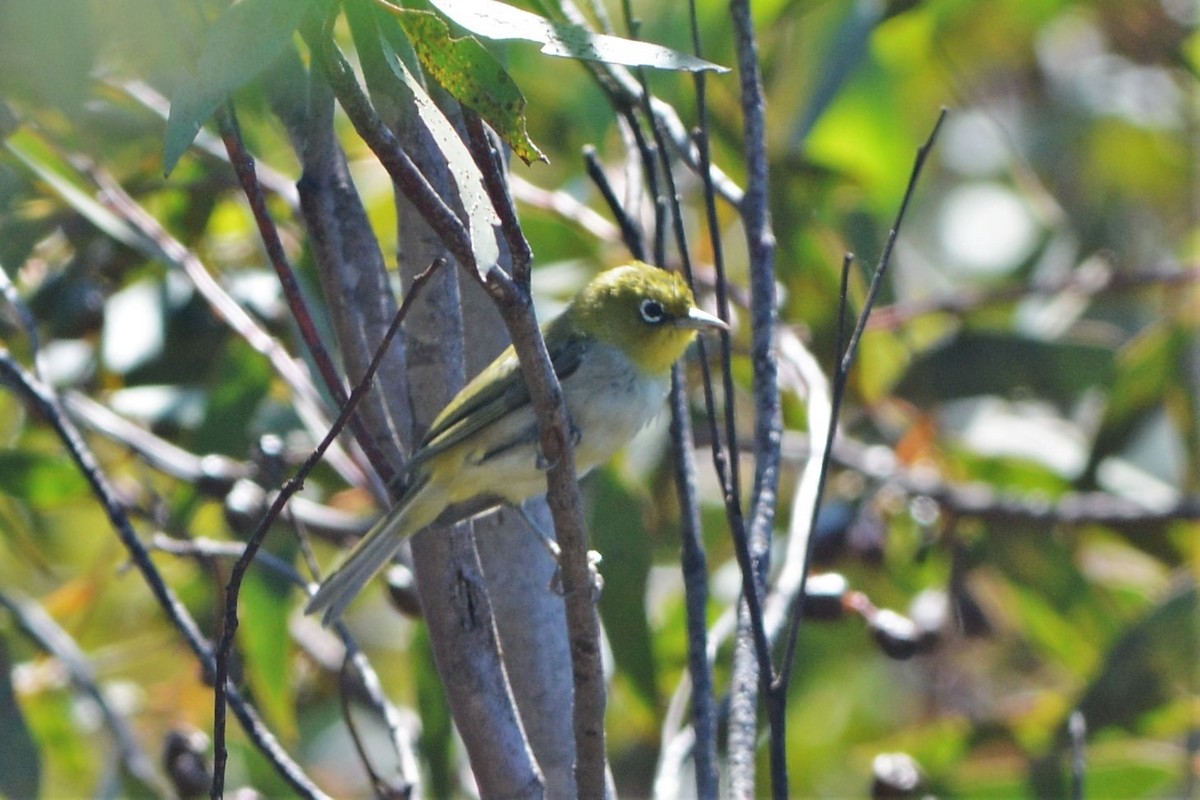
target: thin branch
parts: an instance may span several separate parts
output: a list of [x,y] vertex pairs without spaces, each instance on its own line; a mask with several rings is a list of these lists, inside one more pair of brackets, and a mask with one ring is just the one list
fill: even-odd
[[528,207],[551,212],[576,225],[592,237],[601,242],[617,242],[621,235],[621,231],[604,217],[563,190],[548,190],[533,184],[517,175],[511,173],[508,177],[509,187],[515,200]]
[[[115,491],[77,429],[62,409],[55,394],[14,360],[6,349],[0,348],[0,380],[15,388],[53,427],[75,463],[84,475],[135,565],[170,622],[180,633],[202,666],[206,679],[211,680],[216,672],[216,664],[212,651],[196,623],[154,566],[145,547],[138,537]],[[324,794],[282,748],[271,732],[234,686],[224,686],[228,702],[250,739],[294,791],[307,798],[325,798]]]
[[1105,262],[1090,259],[1078,268],[1059,278],[1051,280],[1035,280],[989,289],[965,288],[948,295],[933,296],[876,308],[868,324],[868,330],[894,330],[921,316],[943,313],[961,317],[979,309],[994,305],[1009,303],[1031,296],[1051,296],[1067,293],[1088,298],[1122,292],[1136,291],[1147,288],[1183,286],[1200,282],[1200,263],[1183,266],[1168,265],[1118,272]]
[[582,151],[587,174],[597,188],[617,223],[621,238],[634,258],[641,260],[646,259],[644,236],[641,229],[623,207],[608,179],[594,146],[588,145]]
[[274,520],[278,517],[290,497],[301,488],[306,477],[317,465],[326,451],[340,433],[347,420],[367,390],[392,338],[398,330],[421,287],[444,262],[435,262],[415,280],[409,292],[405,297],[374,358],[325,437],[293,477],[287,481],[275,498],[233,569],[227,586],[224,625],[216,654],[215,669],[216,677],[214,697],[214,777],[211,796],[216,800],[223,795],[225,770],[228,755],[225,742],[226,685],[234,637],[239,623],[238,602],[241,586],[245,576]]
[[681,570],[684,579],[688,644],[688,671],[692,683],[691,724],[694,735],[692,751],[696,775],[696,793],[699,800],[715,800],[719,791],[719,778],[717,770],[717,733],[712,669],[706,656],[708,591],[708,564],[703,542],[696,483],[696,468],[691,424],[682,365],[673,367],[670,399],[671,415],[671,438],[674,448],[675,480],[681,515]]
[[[844,399],[845,388],[856,356],[861,338],[888,267],[897,237],[924,165],[948,112],[943,107],[925,143],[919,147],[905,193],[877,265],[864,305],[845,350],[837,353],[838,362],[834,374],[832,401],[832,415],[826,433],[821,483],[823,487],[833,449],[833,440]],[[795,644],[803,618],[804,605],[803,601],[814,540],[810,535],[807,541],[805,564],[797,594],[793,600],[790,615],[786,657],[772,691],[781,699],[785,699],[794,660]],[[844,323],[850,256],[843,263],[841,304],[839,308],[839,322]],[[814,526],[820,502],[813,508],[810,529]]]
[[598,798],[606,796],[607,766],[604,721],[606,697],[599,622],[594,597],[594,586],[588,554],[588,544],[570,434],[570,423],[559,385],[534,316],[530,297],[493,269],[490,287],[501,309],[531,395],[531,404],[540,423],[540,452],[550,465],[547,475],[549,505],[560,550],[560,568],[572,660],[574,687],[573,718],[576,752],[576,786],[579,797]]
[[[412,739],[407,727],[400,719],[400,713],[383,692],[378,675],[343,621],[339,620],[332,626],[345,650],[342,664],[353,665],[359,679],[358,687],[365,695],[372,709],[385,723],[399,767],[399,773],[414,782],[419,774]],[[198,537],[187,540],[181,540],[157,533],[152,542],[155,549],[181,557],[241,559],[244,555],[248,546],[241,542],[227,542]],[[256,563],[284,578],[311,595],[311,585],[292,565],[271,553],[260,549],[253,557]],[[324,663],[323,659],[315,658],[319,663]]]
[[[294,322],[314,362],[327,390],[338,407],[346,407],[348,396],[341,375],[318,333],[316,324],[301,291],[298,280],[285,252],[276,226],[266,205],[266,198],[257,177],[255,160],[245,148],[234,107],[228,101],[217,113],[216,119],[229,159],[248,203],[269,260],[278,278]],[[350,416],[349,425],[357,442],[384,483],[389,485],[395,477],[391,466],[376,446],[360,415],[356,413]]]
[[[748,542],[754,562],[752,579],[763,588],[769,565],[770,542],[777,504],[782,423],[774,345],[777,314],[775,291],[775,241],[769,218],[769,181],[766,145],[766,108],[755,31],[749,0],[731,0],[730,9],[740,78],[747,188],[740,207],[749,252],[751,300],[751,360],[754,377],[755,418],[755,472],[752,502],[749,510]],[[730,749],[745,751],[731,765],[731,781],[734,794],[754,792],[754,752],[757,735],[757,694],[750,673],[755,672],[765,691],[774,677],[769,655],[764,661],[758,629],[753,631],[758,653],[754,660],[747,651],[747,637],[739,634],[734,654],[734,681],[742,691],[733,695],[730,724]],[[779,703],[766,705],[770,734],[772,795],[777,798],[787,797],[785,710]]]
[[533,259],[532,249],[520,226],[515,206],[506,178],[506,166],[499,148],[483,122],[473,111],[463,105],[462,112],[469,150],[483,178],[483,182],[489,198],[501,222],[501,231],[507,242],[512,263],[512,275],[518,285],[528,285],[530,280],[529,270]]

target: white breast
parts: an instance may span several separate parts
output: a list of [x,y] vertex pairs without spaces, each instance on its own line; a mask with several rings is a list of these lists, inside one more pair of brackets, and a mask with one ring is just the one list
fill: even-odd
[[563,382],[564,397],[574,426],[581,435],[575,450],[576,465],[581,474],[605,462],[662,411],[669,383],[668,376],[648,376],[641,372],[617,349],[609,345],[594,343],[578,370]]

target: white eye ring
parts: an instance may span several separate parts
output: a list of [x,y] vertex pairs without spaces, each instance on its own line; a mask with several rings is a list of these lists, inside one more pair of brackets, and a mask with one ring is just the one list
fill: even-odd
[[656,324],[663,322],[666,316],[664,306],[658,300],[647,298],[642,301],[639,308],[642,319],[647,323]]

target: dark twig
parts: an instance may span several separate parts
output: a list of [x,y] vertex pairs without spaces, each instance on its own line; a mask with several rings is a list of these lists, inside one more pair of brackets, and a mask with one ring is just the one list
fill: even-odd
[[440,197],[401,146],[393,133],[376,115],[348,63],[329,37],[306,30],[305,39],[356,131],[376,156],[395,184],[416,207],[458,263],[475,273],[477,266],[467,229],[451,207]]
[[685,586],[688,651],[688,669],[692,682],[691,725],[694,732],[693,759],[695,765],[697,797],[703,800],[715,800],[718,791],[716,718],[712,669],[707,658],[708,569],[699,513],[699,500],[696,490],[696,467],[692,444],[692,431],[682,366],[676,365],[673,371],[670,399],[671,413],[671,439],[675,447],[674,462],[681,517],[681,569]]
[[403,301],[372,361],[323,440],[291,479],[285,483],[264,515],[256,531],[248,541],[244,552],[233,567],[227,587],[224,624],[216,655],[216,676],[214,704],[214,777],[211,795],[215,800],[223,795],[225,767],[228,755],[225,743],[225,726],[226,684],[233,641],[238,625],[238,599],[243,580],[273,522],[282,511],[289,498],[302,487],[305,479],[338,435],[366,391],[392,339],[398,330],[421,287],[444,262],[436,262],[418,276]]
[[481,119],[470,109],[463,107],[462,111],[470,151],[482,175],[485,188],[501,223],[501,231],[507,242],[512,263],[513,280],[519,285],[529,286],[530,276],[529,272],[533,256],[532,249],[520,226],[514,202],[505,178],[506,170],[502,155],[494,139]]
[[[342,378],[327,349],[321,340],[316,325],[284,249],[276,226],[266,205],[266,198],[257,176],[255,161],[244,145],[235,110],[230,102],[218,110],[216,119],[229,159],[246,198],[268,257],[280,282],[292,317],[326,387],[338,407],[347,406],[348,397]],[[373,438],[358,413],[349,418],[349,426],[372,466],[386,485],[395,478],[391,466],[375,446]]]
[[[87,480],[135,565],[171,623],[180,633],[200,663],[207,679],[212,679],[216,671],[214,656],[198,626],[153,564],[145,547],[138,537],[117,495],[78,430],[64,412],[52,390],[22,368],[5,349],[0,348],[0,381],[13,386],[53,427]],[[326,797],[282,748],[256,712],[233,686],[224,686],[228,702],[251,740],[297,794],[310,798]]]
[[583,150],[586,172],[597,188],[617,223],[626,247],[637,260],[645,260],[645,245],[642,231],[623,207],[608,179],[594,146],[588,145]]
[[[377,674],[343,621],[339,620],[332,626],[345,648],[344,664],[353,666],[358,675],[359,683],[358,687],[369,701],[373,711],[383,719],[388,729],[401,774],[414,777],[418,774],[410,736],[405,732],[398,710],[384,694]],[[178,556],[189,556],[202,559],[215,558],[239,559],[246,553],[246,543],[218,541],[200,537],[184,540],[175,539],[158,533],[152,541],[156,549]],[[284,578],[304,591],[309,592],[309,583],[291,564],[270,553],[260,549],[253,558],[258,564]]]
[[[918,151],[905,193],[876,268],[867,296],[853,332],[844,350],[838,350],[832,390],[832,411],[827,435],[821,481],[823,487],[833,450],[832,446],[848,378],[864,331],[880,287],[889,265],[893,248],[925,162],[934,145],[948,111],[943,107],[928,138]],[[803,616],[803,598],[806,590],[808,567],[811,560],[814,537],[808,539],[805,566],[798,591],[790,609],[789,629],[784,661],[771,691],[784,699],[794,663],[795,646]],[[839,309],[839,347],[844,323],[849,266],[852,256],[847,256],[843,263],[841,299]],[[812,526],[818,513],[820,494],[814,507]]]

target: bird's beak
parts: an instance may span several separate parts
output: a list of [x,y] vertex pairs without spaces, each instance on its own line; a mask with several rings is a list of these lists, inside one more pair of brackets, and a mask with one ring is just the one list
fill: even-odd
[[691,307],[688,312],[687,316],[676,319],[675,324],[679,328],[698,329],[714,328],[727,331],[730,327],[722,320],[696,307]]

